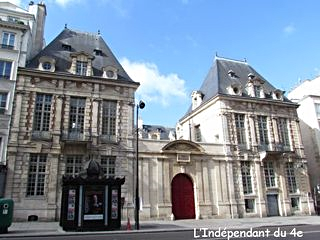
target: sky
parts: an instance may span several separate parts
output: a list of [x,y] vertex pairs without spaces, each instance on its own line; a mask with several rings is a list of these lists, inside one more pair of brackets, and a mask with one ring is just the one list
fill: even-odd
[[[69,29],[93,33],[100,31],[102,36],[131,78],[141,84],[136,93],[136,101],[144,100],[147,106],[138,112],[145,124],[153,124],[174,127],[178,121],[187,111],[191,103],[191,92],[199,89],[214,61],[215,55],[238,60],[245,60],[275,87],[287,92],[301,81],[314,78],[320,74],[320,19],[319,15],[320,1],[314,0],[162,0],[45,0],[47,15],[45,29],[45,38],[47,45],[63,30],[66,24]],[[17,0],[12,2],[26,9],[29,1]]]

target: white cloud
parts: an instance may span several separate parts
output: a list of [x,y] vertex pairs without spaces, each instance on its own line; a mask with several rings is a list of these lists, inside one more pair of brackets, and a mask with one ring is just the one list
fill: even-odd
[[140,82],[140,86],[137,91],[138,96],[145,101],[156,102],[160,102],[164,106],[168,106],[171,102],[176,101],[177,98],[185,100],[186,96],[185,81],[179,77],[176,73],[172,73],[165,75],[159,72],[159,70],[156,64],[147,62],[137,62],[131,61],[126,58],[124,58],[120,61],[125,70],[134,81]]
[[283,31],[286,35],[290,35],[294,33],[296,30],[295,26],[292,24],[290,24],[286,26],[283,30]]
[[80,0],[53,0],[53,2],[62,7],[66,7],[68,5],[72,3],[78,3],[82,1]]

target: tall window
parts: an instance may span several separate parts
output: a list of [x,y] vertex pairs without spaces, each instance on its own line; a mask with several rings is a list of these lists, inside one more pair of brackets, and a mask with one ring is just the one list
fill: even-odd
[[0,92],[0,113],[4,113],[6,109],[7,103],[7,101],[8,93]]
[[103,135],[109,139],[107,140],[114,140],[116,135],[116,125],[117,103],[114,101],[103,101],[102,123],[102,135]]
[[195,136],[195,141],[197,142],[201,142],[202,138],[201,137],[201,132],[200,125],[196,125],[194,129],[195,133],[194,132]]
[[237,138],[238,144],[246,145],[246,137],[245,120],[245,115],[243,114],[235,114],[235,122]]
[[77,175],[81,172],[82,168],[82,155],[67,155],[66,158],[66,167],[65,174],[68,176],[73,176],[73,177]]
[[69,123],[69,133],[83,133],[84,129],[85,108],[85,106],[86,98],[78,98],[72,97],[70,100],[70,104]]
[[50,118],[51,110],[52,95],[42,94],[37,94],[36,99],[35,107],[34,124],[34,131],[49,131]]
[[81,61],[77,61],[76,66],[76,73],[77,75],[81,75],[86,76],[87,74],[87,62]]
[[284,146],[290,146],[289,133],[288,131],[287,120],[286,118],[279,118],[278,123],[279,133],[280,137],[280,141],[283,145]]
[[243,186],[244,194],[249,194],[253,193],[252,184],[251,169],[250,162],[244,161],[242,161],[241,164],[241,168],[242,182]]
[[267,145],[269,144],[268,135],[267,121],[267,117],[265,116],[258,116],[258,126],[259,134],[260,144],[263,145]]
[[316,102],[315,107],[317,118],[320,118],[320,105],[318,102],[317,104]]
[[12,64],[12,62],[8,61],[6,61],[0,60],[0,76],[1,78],[10,79]]
[[266,187],[276,187],[275,174],[273,166],[273,163],[271,162],[265,162],[264,169],[266,183]]
[[27,196],[40,196],[44,195],[45,182],[46,170],[47,155],[45,154],[30,154],[29,171],[27,187]]
[[114,177],[115,175],[115,165],[116,157],[114,156],[101,156],[101,166],[105,175],[108,177]]
[[254,91],[255,97],[260,98],[261,96],[261,86],[257,85],[254,85]]
[[4,48],[13,49],[14,47],[15,37],[15,33],[7,32],[3,32],[2,37],[2,48]]
[[297,191],[297,187],[295,175],[294,168],[294,164],[291,162],[287,162],[286,165],[285,169],[286,169],[287,180],[288,184],[289,193],[296,193]]

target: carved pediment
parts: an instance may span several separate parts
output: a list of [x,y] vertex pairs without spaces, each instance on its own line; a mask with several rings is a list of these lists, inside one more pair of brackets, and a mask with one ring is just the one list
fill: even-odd
[[162,151],[179,152],[193,152],[203,153],[204,151],[202,147],[198,144],[194,142],[186,140],[177,140],[169,143],[163,147]]

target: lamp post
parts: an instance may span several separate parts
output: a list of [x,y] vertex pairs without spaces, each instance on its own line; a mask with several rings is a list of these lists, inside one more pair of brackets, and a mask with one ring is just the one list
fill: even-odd
[[136,230],[138,230],[140,229],[139,222],[139,211],[140,207],[139,194],[139,147],[138,143],[139,139],[139,132],[138,119],[139,109],[143,109],[145,106],[145,104],[141,99],[138,105],[137,103],[136,110],[136,186],[135,205],[135,224]]

